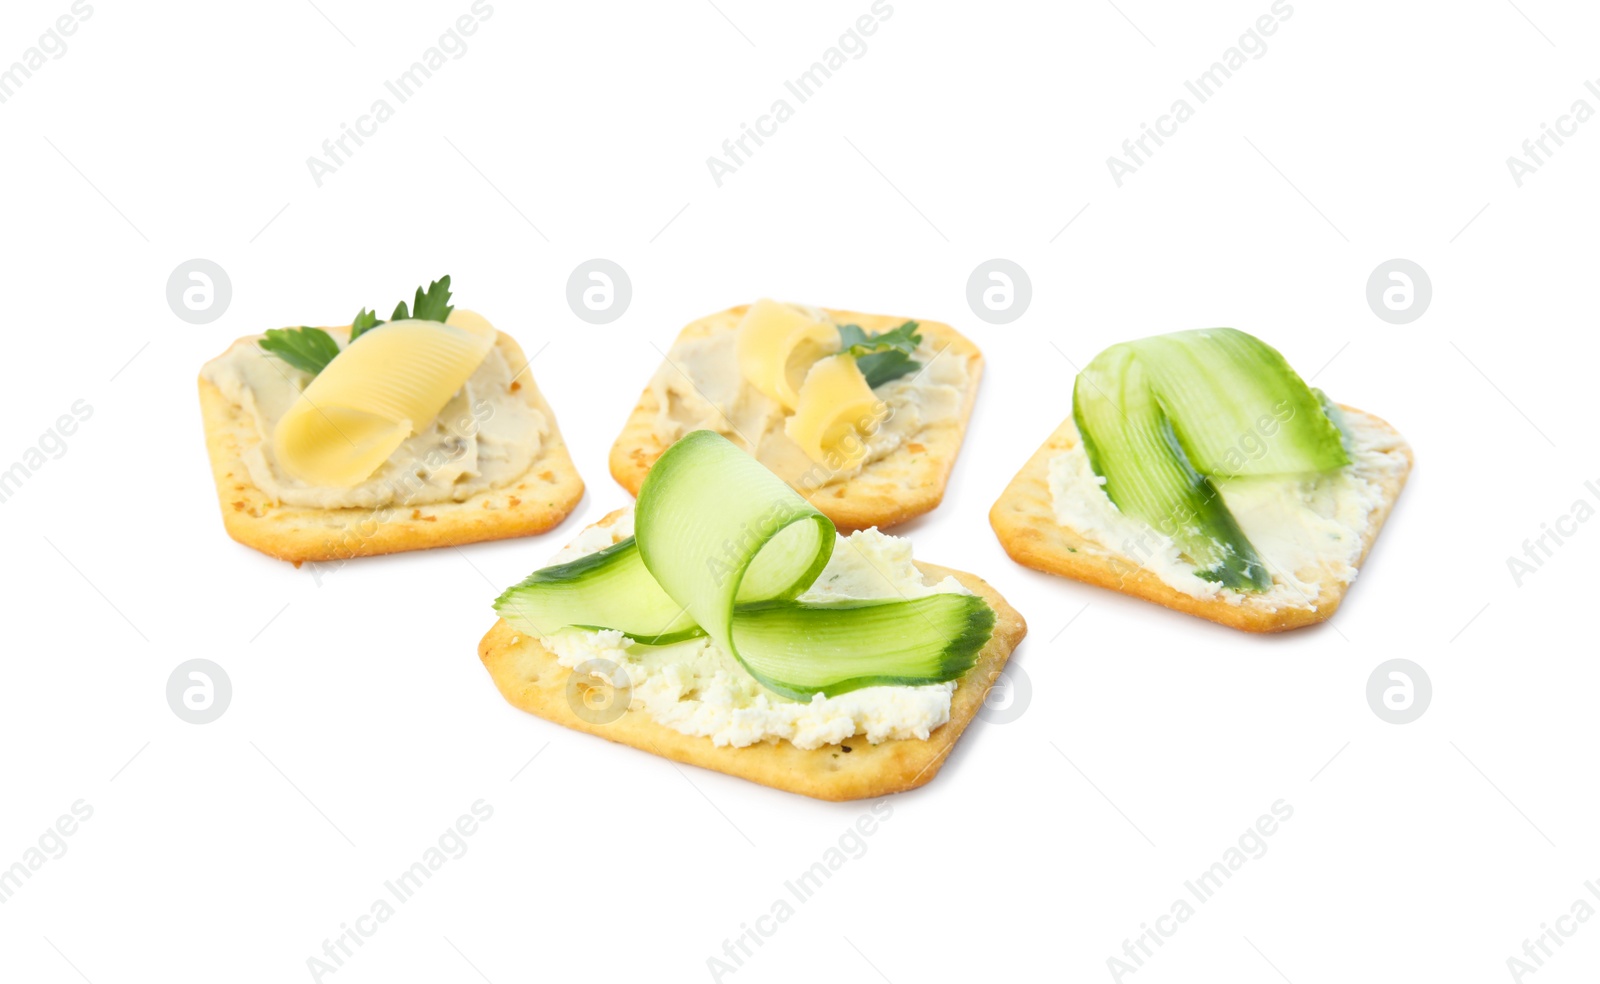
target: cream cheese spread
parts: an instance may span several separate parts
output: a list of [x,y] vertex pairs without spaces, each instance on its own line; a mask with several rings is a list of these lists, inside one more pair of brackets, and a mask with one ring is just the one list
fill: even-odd
[[1325,581],[1345,585],[1355,578],[1374,509],[1384,502],[1383,482],[1407,466],[1396,437],[1364,413],[1346,411],[1341,414],[1351,464],[1337,470],[1320,474],[1239,478],[1218,482],[1219,494],[1274,579],[1267,592],[1240,592],[1197,577],[1195,566],[1170,539],[1142,521],[1120,512],[1107,496],[1080,443],[1049,461],[1049,483],[1056,520],[1131,563],[1156,575],[1162,582],[1192,597],[1263,606],[1269,609],[1313,607]]
[[[587,670],[627,695],[630,709],[642,710],[659,723],[683,734],[708,737],[718,746],[744,747],[760,742],[788,741],[802,749],[813,749],[861,735],[871,744],[893,739],[923,739],[948,720],[956,681],[926,686],[873,686],[830,697],[816,695],[808,702],[790,700],[766,689],[729,654],[705,636],[655,648],[637,644],[620,632],[567,628],[539,639],[563,666],[573,669],[588,663]],[[827,566],[800,600],[817,602],[875,598],[915,598],[942,593],[971,594],[952,576],[930,585],[913,563],[910,541],[871,529],[840,538]],[[632,510],[608,524],[590,527],[550,562],[564,563],[598,551],[633,534]]]

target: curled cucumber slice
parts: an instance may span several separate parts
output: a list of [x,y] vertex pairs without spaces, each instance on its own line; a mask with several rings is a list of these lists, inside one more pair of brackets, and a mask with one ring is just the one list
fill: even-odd
[[979,596],[942,593],[916,599],[890,598],[816,604],[796,600],[825,569],[839,540],[832,522],[750,456],[713,431],[695,431],[677,442],[656,462],[641,488],[635,518],[636,536],[578,561],[538,571],[499,597],[495,606],[504,619],[541,636],[566,626],[616,629],[643,644],[663,644],[703,633],[738,660],[766,688],[800,701],[880,684],[922,685],[952,680],[969,670],[993,630],[995,614]]

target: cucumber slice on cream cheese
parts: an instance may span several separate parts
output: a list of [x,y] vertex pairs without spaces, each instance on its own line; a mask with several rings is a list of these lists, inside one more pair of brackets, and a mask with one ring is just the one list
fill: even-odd
[[601,551],[536,571],[517,585],[506,590],[495,602],[496,609],[528,630],[546,634],[566,625],[588,629],[615,629],[647,645],[662,645],[705,634],[682,607],[662,590],[642,563],[635,538],[629,537]]
[[1276,350],[1244,332],[1223,328],[1174,333],[1115,345],[1099,354],[1076,378],[1072,413],[1088,458],[1113,505],[1170,538],[1196,566],[1196,575],[1239,591],[1265,591],[1273,579],[1218,493],[1216,485],[1238,477],[1318,472],[1344,467],[1350,460],[1324,396],[1307,385]]
[[695,431],[678,441],[657,460],[641,489],[635,515],[635,536],[580,560],[538,571],[495,601],[496,609],[509,623],[541,637],[567,626],[617,630],[643,644],[661,643],[705,633],[770,691],[800,701],[882,684],[923,685],[954,680],[969,670],[994,629],[995,612],[977,595],[944,593],[913,599],[900,597],[821,603],[796,600],[822,573],[839,539],[832,522],[751,457],[714,431]]

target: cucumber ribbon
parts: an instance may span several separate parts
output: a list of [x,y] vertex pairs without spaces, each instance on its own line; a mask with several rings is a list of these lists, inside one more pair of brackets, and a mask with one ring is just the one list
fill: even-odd
[[1236,590],[1261,591],[1271,587],[1272,577],[1219,494],[1218,485],[1236,478],[1316,472],[1342,467],[1350,461],[1321,393],[1310,388],[1275,349],[1249,334],[1228,327],[1174,333],[1117,344],[1103,351],[1079,374],[1074,387],[1073,416],[1093,471],[1105,480],[1104,491],[1120,511],[1141,520],[1171,539],[1197,567],[1196,576]]
[[533,635],[547,635],[564,627],[618,631],[643,645],[663,645],[705,635],[738,660],[765,688],[803,702],[818,694],[830,696],[873,685],[925,685],[956,679],[970,669],[994,628],[995,612],[976,595],[941,593],[924,597],[812,602],[797,600],[826,568],[838,539],[833,523],[758,462],[716,432],[692,431],[663,453],[643,482],[636,507],[634,536],[578,560],[538,570],[495,600],[495,609],[506,621]]

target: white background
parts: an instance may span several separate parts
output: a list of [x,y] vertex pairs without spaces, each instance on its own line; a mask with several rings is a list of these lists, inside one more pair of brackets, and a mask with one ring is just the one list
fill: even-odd
[[[908,528],[920,557],[982,574],[1027,616],[1032,631],[1013,658],[1031,680],[1031,703],[1012,724],[975,723],[933,784],[890,801],[893,813],[852,859],[727,981],[1110,980],[1107,962],[1279,798],[1294,817],[1131,979],[1154,981],[1508,980],[1507,960],[1597,879],[1593,597],[1600,522],[1588,523],[1518,588],[1505,562],[1600,480],[1594,425],[1594,226],[1600,121],[1590,121],[1519,189],[1504,162],[1600,78],[1599,13],[1576,2],[1296,3],[1260,58],[1250,62],[1119,189],[1105,165],[1267,10],[1270,3],[895,4],[867,46],[719,189],[704,163],[857,20],[867,0],[772,6],[744,0],[527,7],[499,0],[461,58],[448,63],[320,188],[305,164],[470,7],[468,2],[97,3],[68,46],[1,106],[0,259],[6,286],[0,468],[10,466],[79,398],[95,414],[0,510],[6,546],[5,679],[0,688],[0,868],[13,862],[79,798],[95,813],[0,910],[4,977],[21,981],[290,981],[477,799],[494,817],[328,981],[711,980],[707,964],[870,806],[804,800],[559,729],[505,705],[474,654],[494,596],[627,496],[607,476],[607,450],[659,355],[684,322],[761,295],[950,322],[983,347],[989,368],[944,505]],[[1418,468],[1347,602],[1331,625],[1256,638],[1012,564],[985,517],[1013,473],[1068,411],[1073,367],[1117,339],[1217,324],[1260,334],[1335,398],[1386,417],[1414,444]],[[530,352],[589,491],[573,516],[548,536],[354,562],[320,580],[225,537],[203,447],[194,376],[236,336],[387,307],[440,274]],[[233,302],[219,321],[191,326],[166,307],[167,274],[193,256],[214,259],[232,275]],[[632,275],[633,304],[615,324],[591,327],[566,308],[567,274],[600,255]],[[966,306],[968,273],[998,255],[1030,271],[1033,305],[1012,325],[985,325]],[[1427,668],[1434,703],[1415,724],[1384,724],[1363,696],[1374,666],[1403,655]],[[1430,271],[1433,305],[1412,325],[1388,326],[1367,309],[1367,274],[1394,256]],[[226,667],[234,702],[215,724],[183,723],[164,700],[168,673],[194,656]],[[0,12],[0,67],[22,54],[69,3],[10,0]],[[1600,967],[1600,919],[1582,925],[1537,974],[1539,984],[1591,979]]]

